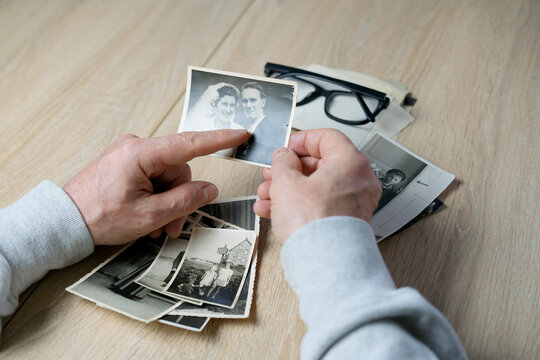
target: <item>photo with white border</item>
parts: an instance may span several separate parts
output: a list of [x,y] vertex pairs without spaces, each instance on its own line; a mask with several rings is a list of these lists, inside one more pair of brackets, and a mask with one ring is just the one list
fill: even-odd
[[189,242],[190,234],[183,233],[177,238],[167,237],[159,253],[149,268],[136,279],[134,280],[136,283],[158,292],[163,292],[171,281],[185,253]]
[[183,112],[179,127],[178,132],[191,131],[202,131],[224,129],[245,129],[252,134],[248,142],[236,148],[222,150],[213,155],[266,167],[270,167],[273,153],[278,147],[287,147],[292,125],[296,103],[297,86],[295,82],[189,66],[188,71],[188,77]]
[[66,289],[68,291],[85,299],[95,302],[98,306],[115,311],[134,319],[147,323],[160,318],[178,306],[182,302],[170,297],[150,290],[138,284],[134,283],[134,279],[147,269],[157,255],[163,242],[163,237],[157,240],[146,237],[138,240],[122,249],[97,267],[90,273]]
[[412,220],[431,204],[450,184],[456,178],[451,174],[441,169],[395,142],[379,133],[375,133],[357,148],[368,157],[372,170],[379,180],[383,189],[382,195],[377,208],[370,223],[378,241],[382,240],[395,232]]
[[229,308],[234,308],[247,275],[256,243],[256,233],[252,231],[224,229],[194,228],[191,237],[188,247],[175,276],[165,293],[191,299],[202,301],[206,303]]
[[257,262],[257,254],[256,252],[250,266],[250,270],[242,288],[240,295],[233,309],[207,304],[203,304],[202,306],[196,306],[185,302],[172,311],[176,314],[189,316],[215,318],[248,318],[250,312],[253,296]]
[[254,213],[253,206],[258,199],[257,195],[251,195],[219,200],[215,200],[196,211],[202,214],[207,214],[207,216],[216,218],[221,220],[228,224],[239,227],[245,230],[254,230],[258,235],[260,226],[260,217]]

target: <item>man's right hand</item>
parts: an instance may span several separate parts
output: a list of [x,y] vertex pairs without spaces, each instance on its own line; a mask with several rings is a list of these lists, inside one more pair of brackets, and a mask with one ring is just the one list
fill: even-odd
[[371,169],[367,157],[358,151],[346,136],[339,131],[330,129],[319,129],[299,132],[291,135],[289,149],[281,148],[274,152],[271,169],[264,169],[263,174],[265,181],[258,188],[259,201],[254,205],[254,210],[260,217],[271,218],[274,232],[279,240],[283,242],[295,231],[311,221],[330,216],[350,216],[357,217],[369,222],[376,208],[381,195],[381,186]]

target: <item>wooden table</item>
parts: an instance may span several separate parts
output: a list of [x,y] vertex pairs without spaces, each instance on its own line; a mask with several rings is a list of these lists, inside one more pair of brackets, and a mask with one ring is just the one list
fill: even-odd
[[[379,245],[397,285],[416,287],[447,316],[461,338],[471,358],[540,358],[540,221],[539,217],[540,133],[540,1],[506,1],[282,1],[144,1],[0,0],[0,206],[7,206],[46,177],[62,185],[122,133],[129,132],[144,137],[175,133],[181,116],[188,64],[260,75],[267,60],[294,66],[314,63],[361,72],[407,84],[419,101],[412,111],[417,120],[397,136],[400,143],[457,176],[457,180],[443,198],[449,207]],[[92,256],[68,269],[53,271],[23,294],[18,312],[4,323],[0,356],[7,359],[35,358],[96,359],[100,358],[265,359],[297,359],[305,328],[297,313],[297,299],[284,280],[279,263],[280,245],[275,241],[268,222],[263,223],[254,306],[249,320],[213,320],[201,335],[155,323],[147,325],[103,309],[63,290],[113,253],[111,248],[98,248]],[[193,160],[194,177],[217,182],[223,197],[254,193],[262,178],[259,168],[213,158]]]

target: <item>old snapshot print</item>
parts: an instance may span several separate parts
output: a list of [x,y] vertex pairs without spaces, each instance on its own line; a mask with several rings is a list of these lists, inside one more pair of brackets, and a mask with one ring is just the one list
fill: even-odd
[[372,170],[379,180],[383,189],[380,201],[371,221],[371,225],[379,242],[401,228],[418,215],[431,204],[440,193],[445,190],[453,180],[454,176],[423,159],[391,140],[378,133],[373,133],[358,149],[368,157]]
[[184,233],[178,238],[167,237],[159,253],[152,264],[148,268],[145,272],[140,275],[135,281],[136,283],[158,292],[163,292],[172,279],[184,255],[188,245],[190,235]]
[[201,306],[196,306],[186,302],[183,303],[173,311],[175,314],[182,315],[209,318],[248,318],[250,312],[253,295],[255,278],[256,274],[257,254],[256,252],[250,266],[250,270],[242,288],[240,295],[233,309],[208,304],[204,304]]
[[209,304],[230,308],[234,308],[239,296],[249,269],[254,249],[256,238],[256,233],[252,231],[224,229],[194,228],[191,237],[186,253],[174,278],[165,293],[190,299],[199,300]]
[[287,146],[292,124],[296,102],[297,84],[294,82],[194,67],[188,67],[188,80],[183,113],[178,132],[189,131],[201,131],[221,129],[247,129],[252,135],[250,140],[237,148],[223,150],[213,155],[247,162],[261,166],[270,167],[273,152],[278,148]]
[[153,291],[134,282],[136,278],[148,268],[158,253],[163,242],[163,237],[157,240],[146,237],[138,240],[110,258],[72,286],[68,287],[66,290],[88,300],[95,302],[97,305],[120,313],[134,319],[148,323],[161,317],[170,312],[180,304],[178,300]]
[[216,200],[204,206],[197,210],[198,213],[205,214],[209,217],[217,218],[228,224],[239,227],[246,230],[251,230],[259,232],[259,226],[260,218],[253,211],[253,206],[259,197],[255,196],[244,196],[223,200]]
[[197,332],[201,332],[206,326],[211,318],[198,317],[178,315],[175,309],[172,312],[162,317],[159,321],[161,323],[180,328],[188,330]]
[[237,226],[222,220],[216,217],[209,214],[204,213],[196,209],[196,211],[187,216],[182,231],[184,233],[191,234],[192,229],[196,227],[218,228],[231,229],[242,229]]

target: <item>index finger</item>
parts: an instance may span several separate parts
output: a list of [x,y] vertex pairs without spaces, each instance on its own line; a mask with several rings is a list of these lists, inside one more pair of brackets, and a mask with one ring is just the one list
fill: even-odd
[[244,130],[235,130],[228,129],[221,130],[194,132],[185,132],[161,137],[145,139],[139,155],[139,160],[141,165],[147,174],[162,170],[166,167],[176,165],[187,162],[198,156],[202,156],[211,154],[221,150],[237,146],[247,141],[250,135],[248,131]]
[[341,131],[333,129],[316,129],[314,130],[301,131],[291,135],[288,148],[294,151],[297,155],[302,157],[307,156],[322,159],[337,156],[341,156],[352,151],[358,151],[352,143]]

